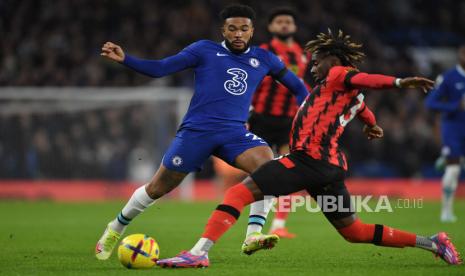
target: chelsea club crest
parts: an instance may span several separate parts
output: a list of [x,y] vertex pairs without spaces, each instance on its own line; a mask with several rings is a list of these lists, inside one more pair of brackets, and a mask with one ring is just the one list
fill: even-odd
[[254,67],[255,68],[256,68],[260,65],[259,61],[255,58],[250,58],[249,61],[250,65]]

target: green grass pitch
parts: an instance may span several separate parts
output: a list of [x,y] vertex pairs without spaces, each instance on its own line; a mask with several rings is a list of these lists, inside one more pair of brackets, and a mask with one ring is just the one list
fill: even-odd
[[[1,201],[0,206],[1,213],[0,234],[0,275],[181,275],[309,275],[413,275],[465,275],[465,266],[448,266],[443,261],[434,259],[431,253],[414,248],[396,249],[363,244],[351,244],[342,239],[324,218],[321,213],[309,213],[302,209],[289,217],[288,226],[299,236],[292,240],[283,240],[272,250],[259,252],[251,256],[240,254],[240,247],[244,237],[247,215],[243,215],[238,222],[216,245],[210,253],[211,267],[206,269],[185,269],[169,270],[156,267],[146,271],[128,270],[120,265],[115,254],[107,261],[97,261],[94,256],[94,244],[105,228],[106,223],[116,215],[124,202],[90,203],[66,203]],[[126,234],[137,233],[144,233],[154,237],[159,243],[161,250],[161,257],[170,257],[184,249],[188,249],[194,244],[201,233],[215,203],[186,203],[164,201],[153,206],[133,222]],[[423,208],[411,209],[394,209],[394,213],[361,213],[360,217],[366,222],[384,224],[425,235],[435,234],[439,229],[449,232],[460,252],[465,253],[465,200],[456,203],[456,212],[460,220],[454,224],[443,224],[438,221],[440,203],[425,203]]]

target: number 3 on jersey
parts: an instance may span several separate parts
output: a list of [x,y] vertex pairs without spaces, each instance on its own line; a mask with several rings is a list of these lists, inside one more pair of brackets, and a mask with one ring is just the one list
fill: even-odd
[[234,95],[241,95],[245,93],[247,89],[247,84],[246,80],[248,76],[247,72],[242,69],[238,68],[231,68],[226,71],[229,75],[232,75],[232,78],[224,82],[224,87],[227,92]]

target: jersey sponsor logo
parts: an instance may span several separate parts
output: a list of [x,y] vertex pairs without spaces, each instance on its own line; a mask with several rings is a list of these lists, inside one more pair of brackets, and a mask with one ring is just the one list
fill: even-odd
[[461,89],[465,88],[465,83],[459,82],[457,83],[455,83],[455,88],[458,90],[463,90]]
[[357,95],[358,103],[350,108],[348,112],[349,113],[344,114],[339,117],[339,119],[341,126],[345,127],[356,115],[358,110],[359,110],[362,105],[364,97],[364,95],[362,94]]
[[179,156],[174,156],[172,159],[172,163],[173,165],[178,167],[182,165],[183,161],[183,159]]
[[216,56],[229,56],[227,54],[223,54],[219,52],[218,53],[217,51]]
[[224,87],[227,92],[234,95],[241,95],[245,93],[247,89],[247,84],[246,80],[248,76],[247,72],[242,69],[238,68],[231,68],[226,71],[229,75],[233,75],[231,79],[224,82]]
[[259,67],[260,63],[256,58],[250,58],[249,61],[250,65],[254,67],[255,68]]

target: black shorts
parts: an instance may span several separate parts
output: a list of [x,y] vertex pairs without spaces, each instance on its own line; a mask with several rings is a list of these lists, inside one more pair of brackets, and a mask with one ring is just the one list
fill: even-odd
[[[341,168],[333,165],[325,161],[313,159],[303,152],[294,152],[281,158],[270,161],[251,174],[251,177],[265,196],[276,196],[288,195],[305,189],[319,204],[324,214],[328,219],[332,220],[344,218],[354,214],[349,193],[344,183],[345,177],[345,171]],[[336,206],[340,206],[344,207],[329,211],[319,203],[324,202],[325,198],[334,198]]]
[[282,117],[265,115],[257,114],[252,112],[248,120],[249,128],[251,132],[265,140],[271,147],[275,147],[279,148],[283,145],[289,144],[289,135],[292,125],[293,117]]

